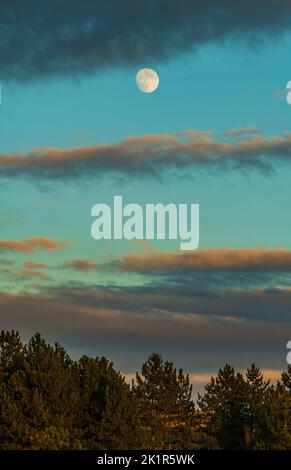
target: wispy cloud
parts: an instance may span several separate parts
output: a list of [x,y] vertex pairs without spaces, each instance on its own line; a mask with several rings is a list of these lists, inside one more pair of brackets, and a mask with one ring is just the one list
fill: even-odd
[[73,259],[75,260],[70,260],[65,262],[60,265],[61,268],[66,269],[72,269],[77,271],[81,271],[85,272],[92,271],[99,269],[99,263],[87,260]]
[[34,269],[23,269],[16,272],[15,271],[15,275],[21,277],[19,278],[28,279],[32,279],[34,278],[38,279],[47,280],[51,279],[47,275],[40,271],[38,271]]
[[254,248],[215,248],[201,249],[190,252],[167,252],[150,249],[146,248],[143,253],[128,253],[119,258],[100,261],[92,259],[79,259],[67,260],[54,268],[78,271],[82,280],[82,273],[97,271],[101,274],[111,275],[113,279],[118,279],[121,273],[127,273],[129,281],[134,285],[138,282],[147,285],[159,286],[161,293],[165,289],[174,289],[187,295],[202,292],[214,295],[218,292],[231,289],[246,289],[255,288],[260,289],[287,288],[291,287],[291,250],[282,248],[271,249],[258,247]]
[[8,279],[15,282],[16,281],[20,281],[40,280],[47,281],[51,278],[45,274],[41,271],[38,271],[34,269],[18,269],[4,268],[0,270],[0,273],[4,275],[6,280],[7,279]]
[[246,248],[237,249],[227,248],[210,248],[185,253],[181,252],[168,253],[162,252],[158,252],[149,255],[129,254],[125,255],[121,261],[115,261],[115,266],[124,271],[145,272],[168,272],[173,271],[176,273],[180,270],[186,270],[205,269],[220,270],[218,269],[238,270],[242,269],[251,270],[286,270],[291,271],[291,250],[282,248],[274,249]]
[[43,269],[48,269],[48,264],[44,263],[39,263],[30,261],[26,261],[25,263],[24,261],[24,267],[27,269],[33,270],[36,269],[36,270]]
[[49,251],[58,250],[67,247],[67,243],[63,242],[53,239],[41,237],[32,237],[21,240],[0,240],[0,252],[12,252],[33,253],[38,250],[44,250]]
[[224,133],[225,136],[249,136],[253,134],[261,134],[261,131],[255,126],[250,126],[248,127],[236,129],[226,130]]
[[45,148],[34,151],[24,156],[4,154],[0,155],[0,174],[2,178],[11,178],[23,177],[36,180],[67,181],[71,179],[84,179],[88,181],[104,175],[120,175],[133,177],[150,176],[161,176],[172,171],[184,173],[194,168],[226,170],[231,169],[243,170],[247,168],[254,168],[263,172],[270,172],[278,162],[291,163],[291,134],[269,138],[258,134],[244,139],[240,137],[220,140],[211,132],[207,133],[194,130],[188,130],[175,134],[158,134],[133,137],[128,137],[118,143],[106,144],[62,150],[51,148]]

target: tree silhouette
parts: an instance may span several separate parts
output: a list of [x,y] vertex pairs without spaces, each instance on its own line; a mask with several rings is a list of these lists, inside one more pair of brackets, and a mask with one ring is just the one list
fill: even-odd
[[177,371],[172,362],[164,361],[160,354],[153,353],[143,365],[141,370],[141,374],[136,373],[136,384],[133,384],[133,391],[140,404],[140,408],[144,426],[148,430],[149,438],[148,444],[150,448],[163,449],[182,447],[185,440],[188,414],[193,407],[191,398],[192,388],[188,375],[184,375],[183,370]]
[[282,378],[275,384],[265,381],[262,372],[253,363],[244,375],[235,371],[228,363],[205,387],[205,393],[198,396],[197,407],[192,400],[192,388],[188,375],[157,353],[151,354],[143,365],[131,387],[126,383],[124,378],[105,357],[92,358],[84,356],[74,362],[60,344],[49,345],[38,332],[26,344],[22,342],[18,333],[14,331],[2,331],[0,335],[0,449],[147,449],[291,449],[291,366],[282,374]]
[[86,448],[115,449],[128,448],[126,449],[136,448],[140,445],[141,433],[139,419],[137,413],[137,404],[128,384],[125,383],[124,379],[119,372],[115,371],[112,364],[107,361],[104,357],[95,359],[84,356],[75,363],[74,370],[75,379],[78,387],[81,407],[79,418],[79,426],[82,431],[82,440],[85,444]]

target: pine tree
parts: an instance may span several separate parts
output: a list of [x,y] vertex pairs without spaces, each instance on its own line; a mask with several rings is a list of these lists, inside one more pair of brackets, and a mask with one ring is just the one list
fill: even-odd
[[74,371],[79,390],[82,406],[79,418],[79,425],[83,432],[82,439],[86,448],[95,449],[130,449],[138,448],[141,444],[142,439],[140,426],[137,411],[137,404],[128,384],[126,384],[121,374],[114,370],[112,363],[110,363],[103,357],[94,359],[84,356],[74,365]]
[[11,332],[2,331],[0,335],[0,449],[21,448],[29,429],[23,416],[22,411],[19,405],[19,398],[24,392],[24,388],[18,385],[24,373],[24,364],[26,349],[20,339],[19,333],[12,330]]
[[133,383],[133,391],[140,404],[140,411],[144,427],[147,432],[148,440],[146,445],[150,448],[155,449],[183,448],[187,441],[188,427],[188,412],[194,407],[191,398],[192,386],[190,385],[189,376],[184,374],[182,368],[178,371],[174,367],[172,362],[164,361],[160,354],[153,353],[143,365],[141,370],[141,374],[136,373],[136,383]]
[[291,396],[291,365],[289,365],[287,371],[283,372],[282,375],[282,382],[284,386]]
[[18,333],[2,331],[0,335],[0,449],[143,449],[275,449],[282,450],[291,449],[291,366],[282,376],[275,386],[265,380],[259,368],[252,364],[244,376],[227,364],[205,387],[205,395],[199,395],[197,409],[193,404],[191,397],[192,389],[188,375],[174,367],[173,363],[163,359],[159,353],[151,354],[136,377],[131,389],[121,374],[114,369],[113,364],[103,357],[91,358],[85,356],[74,362],[60,345],[50,346],[37,332],[27,344],[22,343]]
[[278,382],[276,386],[272,386],[270,390],[269,409],[266,417],[267,429],[264,437],[263,448],[269,450],[291,450],[291,397],[282,382]]
[[256,449],[264,448],[266,439],[268,435],[267,417],[270,412],[270,406],[271,394],[270,381],[264,381],[263,375],[258,367],[253,363],[250,368],[246,372],[246,395],[245,397],[247,410],[245,436],[247,448]]
[[216,378],[212,378],[210,383],[206,387],[206,392],[204,396],[199,396],[199,402],[201,413],[199,430],[205,429],[204,437],[211,444],[215,438],[220,449],[289,449],[291,445],[290,420],[290,396],[288,390],[289,382],[289,373],[283,374],[283,383],[278,382],[276,386],[270,385],[269,381],[265,381],[259,369],[253,363],[246,373],[245,380],[242,374],[236,374],[233,368],[227,365],[221,370]]
[[57,446],[57,436],[59,435],[60,447],[65,449],[63,435],[71,436],[67,441],[67,448],[78,446],[78,435],[76,435],[75,420],[76,409],[79,405],[77,389],[72,379],[71,370],[72,362],[64,350],[57,344],[53,347],[47,344],[40,334],[36,334],[26,345],[22,345],[18,334],[10,333],[2,333],[0,342],[1,354],[1,373],[4,378],[0,388],[1,418],[0,429],[2,448],[42,448],[42,442],[47,449],[50,444],[47,436],[53,436],[53,447]]
[[[290,408],[290,398],[287,390],[283,383],[279,382],[275,385],[270,385],[270,381],[264,381],[263,375],[253,363],[251,368],[247,370],[246,375],[247,390],[246,393],[246,401],[248,405],[248,415],[246,431],[246,440],[248,447],[252,449],[279,450],[290,448],[291,443]],[[283,373],[283,380],[287,378]]]
[[245,424],[247,413],[247,408],[245,400],[246,385],[241,373],[235,373],[234,368],[227,364],[224,369],[220,369],[217,378],[211,378],[211,382],[205,386],[206,393],[203,396],[199,394],[198,401],[204,423],[205,436],[209,439],[211,443],[216,442],[219,449],[242,449],[246,448],[245,437]]

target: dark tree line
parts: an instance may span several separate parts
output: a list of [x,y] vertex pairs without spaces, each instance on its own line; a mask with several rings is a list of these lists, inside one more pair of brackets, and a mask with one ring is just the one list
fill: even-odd
[[227,364],[206,386],[204,394],[199,396],[196,405],[192,399],[192,388],[188,375],[174,367],[173,363],[163,359],[159,354],[151,354],[131,386],[127,384],[122,376],[107,359],[84,356],[74,362],[60,345],[50,346],[38,333],[25,345],[17,332],[2,331],[0,338],[0,449],[218,449],[291,449],[291,366],[276,385],[271,385],[253,363],[244,376]]

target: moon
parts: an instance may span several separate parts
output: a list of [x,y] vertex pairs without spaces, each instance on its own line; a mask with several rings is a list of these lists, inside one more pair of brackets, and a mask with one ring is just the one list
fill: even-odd
[[155,70],[148,68],[143,68],[138,71],[136,75],[136,83],[139,90],[145,93],[151,93],[153,92],[158,88],[159,84],[159,77]]

